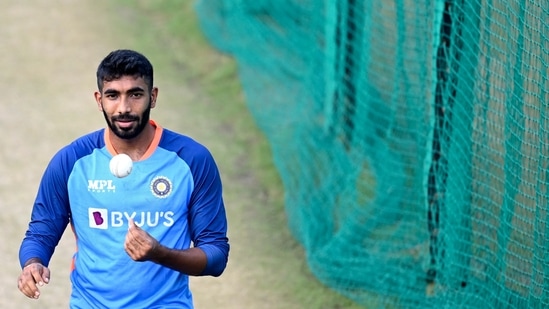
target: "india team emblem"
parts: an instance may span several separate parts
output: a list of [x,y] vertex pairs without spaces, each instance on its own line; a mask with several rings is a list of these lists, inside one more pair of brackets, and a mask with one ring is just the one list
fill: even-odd
[[150,187],[151,187],[151,191],[153,195],[159,198],[165,198],[171,193],[172,189],[172,184],[170,180],[166,177],[164,176],[158,176],[152,180]]

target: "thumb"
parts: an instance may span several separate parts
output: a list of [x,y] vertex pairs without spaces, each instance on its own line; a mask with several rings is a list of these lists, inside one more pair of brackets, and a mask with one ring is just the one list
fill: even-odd
[[134,218],[130,218],[128,221],[128,229],[139,229],[139,228],[133,219]]
[[44,266],[43,271],[42,276],[41,276],[44,283],[49,283],[50,277],[50,272],[49,268],[45,267]]

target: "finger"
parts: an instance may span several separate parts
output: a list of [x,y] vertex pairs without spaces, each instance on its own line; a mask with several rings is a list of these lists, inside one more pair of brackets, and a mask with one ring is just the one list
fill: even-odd
[[135,253],[135,249],[131,242],[128,240],[125,241],[124,247],[125,251],[132,260],[137,260],[137,257]]
[[136,237],[137,239],[139,236],[140,231],[139,231],[137,226],[133,225],[130,225],[127,232],[125,242],[129,244],[130,244],[136,241]]
[[128,239],[135,245],[140,245],[144,242],[145,242],[148,237],[150,237],[148,233],[135,224],[129,228],[127,235],[129,236]]
[[[32,264],[26,267],[28,267],[29,268],[30,274],[33,280],[37,285],[42,286],[44,285],[43,273],[45,268],[43,266],[39,265]],[[49,270],[48,272],[48,278],[49,276]]]
[[[39,285],[41,285],[40,286],[44,284],[44,280],[42,277],[42,275],[47,268],[42,265],[38,263],[33,263],[24,267],[22,273],[21,277],[25,283],[26,282],[30,281]],[[49,278],[49,271],[48,269],[47,277]]]
[[37,287],[35,282],[30,275],[26,274],[22,274],[19,279],[18,284],[19,289],[26,297],[37,299],[40,295],[39,289]]
[[130,255],[132,258],[135,245],[134,243],[135,241],[135,237],[130,229],[128,231],[125,238],[124,244],[124,248],[128,255]]
[[129,231],[126,236],[126,238],[124,242],[124,248],[126,252],[129,252],[131,245],[131,237],[132,237]]
[[133,242],[134,236],[133,236],[131,231],[129,229],[128,231],[125,238],[124,245],[125,249],[129,248],[130,247],[132,242]]
[[46,284],[48,284],[50,280],[50,272],[49,268],[45,267],[43,269],[42,277],[42,281]]

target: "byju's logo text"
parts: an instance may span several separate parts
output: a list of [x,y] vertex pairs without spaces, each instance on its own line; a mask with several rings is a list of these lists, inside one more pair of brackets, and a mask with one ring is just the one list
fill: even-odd
[[133,219],[136,224],[141,227],[145,226],[148,227],[154,227],[160,225],[168,227],[173,225],[174,221],[174,214],[172,211],[162,212],[161,211],[135,212],[108,211],[107,209],[97,208],[88,208],[89,224],[90,228],[102,229],[126,227],[128,226],[129,219]]

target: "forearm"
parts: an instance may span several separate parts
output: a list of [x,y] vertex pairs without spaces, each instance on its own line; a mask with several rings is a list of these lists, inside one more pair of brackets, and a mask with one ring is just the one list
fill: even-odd
[[197,276],[203,272],[207,264],[207,257],[204,251],[198,248],[193,248],[182,250],[171,249],[161,245],[158,245],[154,250],[151,261],[188,275]]
[[30,237],[26,237],[23,241],[20,247],[19,252],[19,259],[21,267],[27,266],[30,260],[35,259],[39,260],[44,266],[48,266],[50,260],[54,250],[54,245],[50,244],[49,242],[36,240]]

